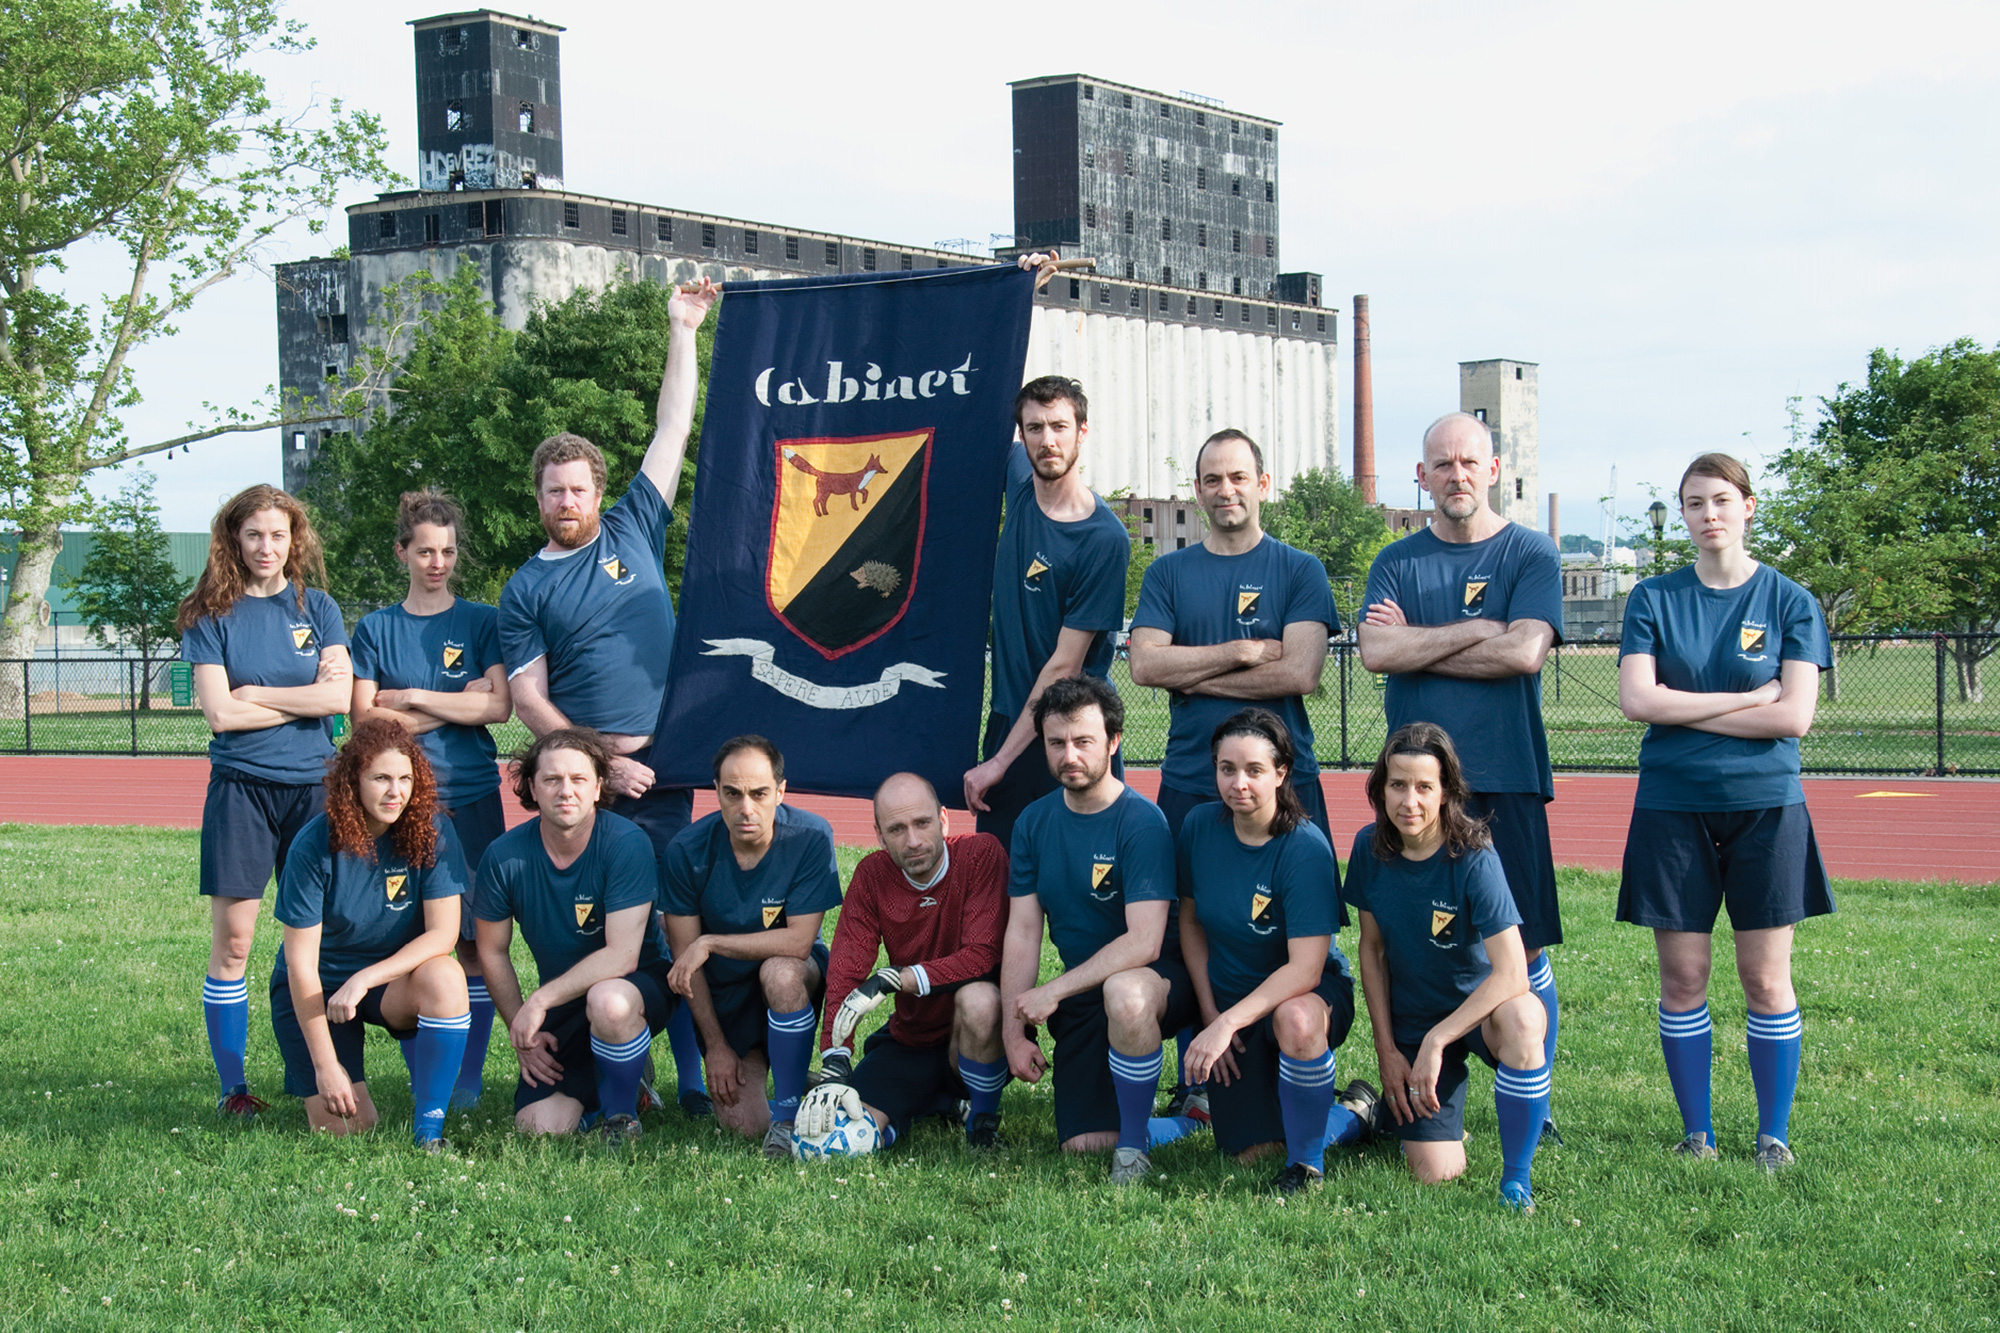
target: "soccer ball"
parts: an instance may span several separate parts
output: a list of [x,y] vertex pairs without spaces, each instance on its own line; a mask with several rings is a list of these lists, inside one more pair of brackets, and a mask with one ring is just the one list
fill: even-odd
[[871,1117],[850,1118],[843,1109],[835,1112],[834,1128],[820,1136],[803,1136],[794,1131],[791,1142],[795,1160],[807,1162],[865,1155],[875,1152],[880,1145],[880,1132]]

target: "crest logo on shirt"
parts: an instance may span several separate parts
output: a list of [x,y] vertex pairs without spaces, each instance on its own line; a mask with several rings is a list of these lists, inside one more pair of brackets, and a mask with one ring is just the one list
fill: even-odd
[[408,871],[385,873],[384,884],[387,902],[391,910],[405,910],[409,904],[407,892]]
[[1090,892],[1097,901],[1110,901],[1115,895],[1115,887],[1107,888],[1106,884],[1115,867],[1115,859],[1094,858],[1091,868]]
[[602,932],[603,924],[598,903],[592,898],[578,898],[573,904],[575,913],[578,933],[584,935],[595,935]]
[[1236,593],[1236,617],[1238,624],[1247,627],[1255,625],[1260,617],[1261,601],[1261,589],[1253,587],[1239,587]]
[[1456,907],[1447,909],[1434,904],[1431,916],[1431,941],[1434,946],[1447,949],[1455,948],[1455,942],[1448,938],[1448,933],[1457,917]]
[[599,566],[617,586],[625,586],[631,583],[634,577],[634,573],[630,566],[625,565],[621,559],[614,555],[610,558],[599,562]]
[[776,927],[783,923],[785,912],[785,903],[773,904],[767,903],[762,905],[761,912],[763,927],[768,930]]
[[1464,583],[1462,605],[1462,614],[1473,615],[1482,612],[1486,593],[1490,579],[1469,579]]
[[1276,930],[1276,925],[1270,919],[1270,909],[1274,899],[1267,891],[1268,885],[1258,884],[1252,894],[1250,902],[1251,909],[1249,922],[1254,933],[1266,936]]
[[1028,565],[1023,576],[1023,585],[1027,590],[1039,593],[1042,589],[1041,577],[1052,569],[1052,564],[1038,551]]
[[1738,631],[1739,655],[1744,661],[1766,661],[1767,627],[1748,621],[1741,624]]
[[301,656],[309,656],[318,654],[319,647],[314,628],[310,623],[295,623],[290,626],[291,636],[294,642],[296,652]]
[[463,646],[447,643],[442,650],[442,666],[447,672],[459,666],[463,659],[465,650]]

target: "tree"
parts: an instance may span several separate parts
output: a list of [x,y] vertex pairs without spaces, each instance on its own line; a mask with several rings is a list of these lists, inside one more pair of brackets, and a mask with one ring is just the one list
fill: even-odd
[[[303,218],[316,231],[345,180],[395,181],[382,159],[383,127],[372,114],[345,112],[337,101],[288,116],[278,111],[256,66],[270,54],[301,51],[310,45],[298,23],[279,20],[275,0],[39,0],[0,8],[0,273],[0,517],[18,527],[18,561],[0,626],[0,658],[29,654],[65,524],[89,517],[90,502],[82,481],[92,470],[214,435],[342,415],[332,408],[223,409],[211,423],[175,440],[133,445],[122,433],[117,412],[141,400],[127,360],[136,346],[173,332],[173,322],[205,291],[249,265],[281,226]],[[78,291],[63,275],[86,247],[123,251],[120,280],[101,295]],[[19,687],[0,678],[0,713],[20,708]]]
[[[387,293],[384,342],[366,354],[389,389],[377,395],[361,433],[323,442],[303,494],[324,530],[334,595],[351,612],[400,600],[407,585],[392,550],[398,500],[403,491],[434,484],[457,498],[467,518],[460,540],[460,585],[467,595],[494,602],[509,575],[544,543],[528,466],[535,448],[547,436],[569,430],[593,440],[607,455],[607,500],[628,487],[651,440],[668,337],[667,289],[644,283],[623,281],[601,291],[579,290],[561,302],[539,307],[518,334],[505,330],[494,313],[485,278],[468,263],[445,282],[420,274]],[[666,566],[669,587],[678,592],[687,529],[684,521],[670,529]],[[676,505],[684,517],[690,507],[701,410],[699,402]],[[698,336],[698,360],[705,385],[716,320],[708,320]],[[408,353],[390,360],[404,327],[412,329]]]
[[141,660],[139,709],[150,708],[150,666],[156,656],[171,657],[177,654],[176,611],[193,584],[174,570],[168,539],[161,530],[152,474],[143,472],[132,474],[116,499],[101,507],[108,524],[94,534],[94,544],[77,577],[70,584],[83,618],[99,645],[137,647]]
[[1273,536],[1320,559],[1327,572],[1344,626],[1351,630],[1358,620],[1367,576],[1374,557],[1394,539],[1379,509],[1366,503],[1359,490],[1337,472],[1315,468],[1298,474],[1284,492],[1261,508],[1262,526]]

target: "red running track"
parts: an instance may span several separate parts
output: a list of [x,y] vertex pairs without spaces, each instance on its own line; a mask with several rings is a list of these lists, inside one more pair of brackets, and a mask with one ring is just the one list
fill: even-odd
[[[1969,779],[1937,780],[1872,778],[1807,778],[1804,784],[1821,848],[1832,874],[1841,878],[1937,879],[1973,883],[2000,883],[2000,858],[1992,853],[1993,832],[2000,827],[2000,782]],[[0,822],[199,828],[209,761],[193,757],[31,756],[0,758]],[[1557,776],[1557,800],[1548,808],[1557,863],[1615,871],[1620,864],[1636,776],[1579,774]],[[1323,774],[1331,823],[1341,843],[1370,819],[1361,772]],[[839,843],[867,846],[875,841],[868,803],[852,799],[799,796],[792,803],[828,817]],[[1157,770],[1133,770],[1132,785],[1149,796],[1157,791]],[[716,809],[712,792],[696,793],[696,815]],[[954,817],[960,831],[970,828],[970,817],[960,810]],[[510,825],[526,816],[509,802]]]

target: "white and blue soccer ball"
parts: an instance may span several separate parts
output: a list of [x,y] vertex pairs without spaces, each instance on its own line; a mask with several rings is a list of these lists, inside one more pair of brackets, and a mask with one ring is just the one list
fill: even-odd
[[801,1135],[795,1130],[791,1139],[793,1155],[797,1161],[808,1162],[859,1156],[874,1153],[880,1145],[880,1132],[870,1116],[852,1118],[843,1110],[836,1110],[833,1128],[822,1134],[810,1136]]

